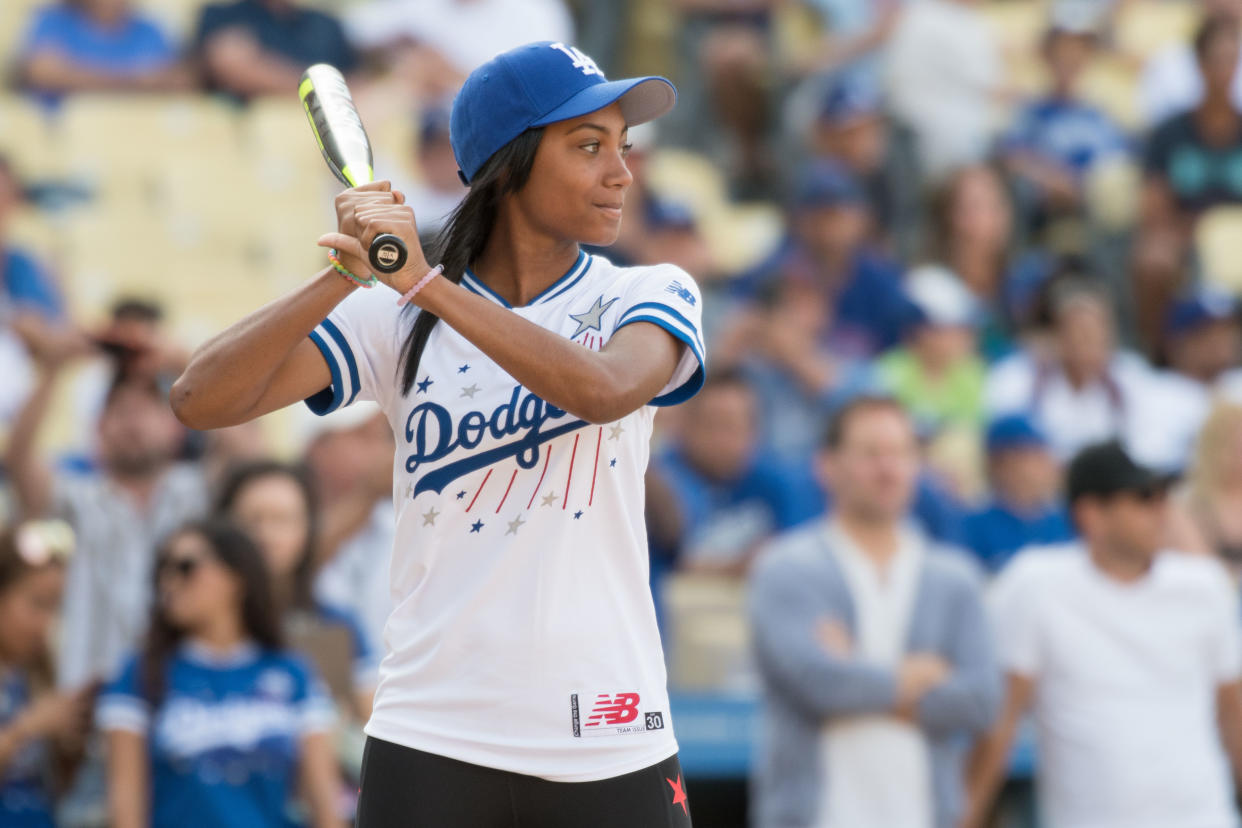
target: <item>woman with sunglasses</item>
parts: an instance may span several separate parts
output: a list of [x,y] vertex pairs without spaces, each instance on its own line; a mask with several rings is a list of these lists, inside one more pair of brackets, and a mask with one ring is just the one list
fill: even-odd
[[0,824],[9,828],[52,828],[56,782],[66,780],[67,765],[56,760],[71,758],[81,750],[81,735],[87,731],[93,687],[66,693],[52,691],[51,659],[48,650],[50,630],[59,613],[67,558],[72,550],[73,535],[67,524],[57,521],[39,521],[0,532]]
[[332,707],[314,674],[300,658],[285,651],[262,555],[244,533],[226,522],[191,523],[170,537],[156,559],[157,600],[144,648],[101,695],[97,707],[98,722],[107,737],[110,823],[115,828],[186,828],[268,828],[306,824],[300,811],[307,810],[315,828],[340,825],[336,801],[340,784],[330,742]]
[[[397,518],[390,579],[394,607],[385,629],[386,648],[363,763],[358,824],[364,828],[418,825],[452,828],[689,826],[691,820],[669,712],[665,667],[649,583],[643,483],[656,407],[678,404],[696,393],[705,378],[700,295],[692,278],[676,266],[620,267],[581,248],[615,242],[632,176],[626,164],[629,128],[667,113],[676,98],[671,83],[656,77],[609,81],[590,57],[563,43],[540,42],[505,51],[473,72],[454,99],[449,136],[468,193],[429,252],[423,254],[412,211],[386,181],[348,190],[336,198],[338,230],[319,239],[334,251],[327,268],[294,292],[247,317],[201,347],[172,391],[172,406],[185,423],[200,429],[231,425],[302,400],[320,414],[362,398],[380,403],[396,438],[393,491]],[[380,232],[402,238],[409,261],[374,290],[366,250]]]

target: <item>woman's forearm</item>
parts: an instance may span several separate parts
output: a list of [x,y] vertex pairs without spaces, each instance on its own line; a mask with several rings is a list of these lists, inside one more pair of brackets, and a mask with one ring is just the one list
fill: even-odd
[[328,267],[306,284],[259,309],[200,346],[172,388],[171,405],[181,421],[194,429],[209,429],[239,424],[313,394],[330,383],[329,372],[307,335],[355,288]]
[[483,297],[442,278],[431,283],[419,297],[421,306],[431,311],[498,364],[518,382],[549,403],[592,423],[611,422],[648,403],[670,379],[680,354],[679,344],[669,335],[649,324],[640,323],[618,330],[604,351],[596,352],[525,319]]

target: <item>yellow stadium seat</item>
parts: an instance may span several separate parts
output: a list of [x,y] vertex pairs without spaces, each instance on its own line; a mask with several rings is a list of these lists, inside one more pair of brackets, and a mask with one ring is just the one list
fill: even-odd
[[1195,227],[1195,246],[1204,280],[1223,289],[1242,296],[1242,257],[1238,257],[1238,241],[1242,236],[1242,206],[1221,206],[1209,210],[1200,216]]
[[1130,130],[1136,130],[1141,127],[1137,93],[1138,81],[1138,72],[1133,61],[1120,56],[1103,56],[1091,65],[1082,78],[1081,93],[1084,99],[1099,106],[1123,127]]
[[1031,54],[1036,51],[1040,37],[1047,26],[1049,7],[1045,0],[1012,0],[1008,2],[996,2],[980,4],[979,9],[998,39],[1000,47],[1008,59]]
[[56,175],[64,168],[63,158],[46,114],[43,110],[28,97],[15,94],[0,95],[0,152],[11,160],[19,176],[27,178],[34,178]]
[[697,215],[710,211],[728,202],[726,183],[720,170],[705,157],[686,150],[662,148],[654,152],[648,164],[648,177],[653,188],[660,192],[675,194],[677,199],[688,207]]
[[1200,13],[1197,3],[1185,2],[1171,2],[1167,0],[1138,0],[1125,6],[1115,22],[1114,37],[1118,50],[1133,59],[1143,60],[1167,46],[1189,41]]
[[162,163],[170,161],[187,167],[207,162],[237,163],[240,147],[237,112],[234,107],[215,100],[198,96],[155,96],[81,95],[67,100],[55,126],[61,137],[69,170],[80,178],[95,184],[107,195],[136,200],[145,197],[144,189],[152,186]]
[[19,54],[21,40],[29,29],[32,11],[47,4],[47,0],[3,0],[0,4],[0,55],[6,56],[6,62]]
[[1122,156],[1115,156],[1094,166],[1091,170],[1084,184],[1084,195],[1089,214],[1095,224],[1101,228],[1115,231],[1131,227],[1136,220],[1141,182],[1141,174],[1136,164],[1129,158]]
[[683,573],[669,575],[664,581],[662,596],[665,605],[670,642],[669,651],[669,679],[672,686],[685,690],[753,689],[755,673],[750,655],[750,636],[745,607],[745,580],[739,578]]

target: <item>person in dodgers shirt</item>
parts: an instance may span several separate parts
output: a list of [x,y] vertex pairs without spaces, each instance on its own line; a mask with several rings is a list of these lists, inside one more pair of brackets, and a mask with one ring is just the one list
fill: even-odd
[[[658,76],[608,82],[590,57],[562,43],[539,42],[504,52],[469,75],[454,102],[449,132],[468,194],[427,254],[419,246],[414,214],[386,181],[346,190],[335,199],[339,230],[318,240],[337,259],[300,288],[250,315],[200,347],[171,393],[181,420],[200,430],[237,424],[303,399],[320,414],[359,400],[375,400],[383,407],[395,434],[394,489],[397,523],[390,575],[394,608],[385,630],[386,647],[363,764],[358,826],[630,828],[691,825],[668,707],[665,669],[648,582],[643,482],[655,409],[692,397],[705,378],[698,286],[672,265],[620,268],[578,245],[607,245],[617,238],[623,200],[632,178],[626,166],[627,128],[667,113],[676,99],[672,84]],[[364,250],[378,233],[398,234],[410,249],[409,262],[375,289],[357,289],[370,275]]]

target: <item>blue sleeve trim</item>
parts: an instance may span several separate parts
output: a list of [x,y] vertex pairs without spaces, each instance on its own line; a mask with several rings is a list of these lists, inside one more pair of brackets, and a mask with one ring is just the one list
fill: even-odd
[[360,383],[357,363],[347,340],[336,324],[329,319],[325,319],[321,325],[337,343],[345,359],[351,384],[352,392],[344,405],[350,405],[357,396],[360,390]]
[[704,350],[702,341],[699,336],[698,326],[672,307],[661,303],[651,302],[644,302],[629,307],[622,316],[617,326],[619,328],[628,321],[633,321],[630,315],[640,310],[655,310],[666,314],[673,319],[686,326],[693,334],[697,347],[700,352]]
[[332,412],[341,406],[343,399],[343,383],[340,368],[327,343],[317,329],[308,334],[310,338],[319,349],[329,368],[331,375],[331,385],[304,400],[309,409],[316,414],[322,416]]
[[634,322],[648,322],[656,325],[665,330],[688,347],[699,363],[699,367],[686,382],[671,391],[652,399],[650,404],[657,406],[672,406],[690,399],[701,389],[705,380],[705,359],[698,345],[691,336],[661,317],[646,315],[636,315],[632,316],[627,314],[618,325],[616,329]]

